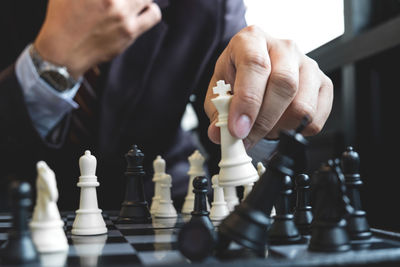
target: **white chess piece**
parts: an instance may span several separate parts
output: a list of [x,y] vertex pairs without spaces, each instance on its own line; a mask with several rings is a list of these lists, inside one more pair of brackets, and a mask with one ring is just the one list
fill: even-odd
[[223,188],[219,186],[218,181],[218,175],[214,175],[212,178],[213,197],[213,201],[211,205],[210,215],[209,216],[211,220],[215,221],[219,221],[224,219],[229,213],[230,212],[227,204],[224,198],[224,195]]
[[221,139],[221,159],[219,163],[220,170],[219,175],[219,182],[220,186],[225,187],[243,186],[247,184],[253,183],[259,178],[256,170],[252,163],[252,159],[247,154],[242,140],[236,138],[231,135],[228,129],[228,113],[232,95],[227,93],[231,91],[230,85],[221,80],[217,82],[217,86],[213,88],[213,93],[219,95],[211,100],[218,111],[218,121],[215,126],[220,127]]
[[159,184],[160,182],[160,198],[158,204],[157,209],[155,212],[155,217],[170,218],[172,218],[177,217],[177,213],[172,201],[171,196],[172,179],[170,175],[168,174],[164,174],[164,176],[160,179]]
[[165,174],[165,161],[159,154],[153,162],[153,165],[154,173],[152,181],[154,182],[155,189],[154,190],[154,195],[152,199],[152,203],[151,205],[150,212],[153,216],[158,208],[158,206],[160,198],[160,181]]
[[260,178],[264,173],[265,173],[266,169],[262,162],[258,162],[257,165],[257,171]]
[[[201,153],[197,150],[194,151],[194,152],[188,159],[190,166],[188,173],[189,177],[188,187],[187,194],[185,197],[184,205],[183,203],[181,214],[191,214],[194,208],[194,202],[193,183],[193,179],[197,176],[204,176],[205,172],[203,167],[205,160]],[[207,200],[207,209],[210,210],[208,199]]]
[[36,202],[33,213],[32,219],[29,224],[31,231],[33,241],[38,251],[46,253],[49,252],[59,252],[68,250],[68,242],[63,228],[64,223],[61,219],[59,211],[57,206],[58,194],[57,186],[54,172],[52,171],[44,161],[39,161],[36,166],[38,174],[36,182],[37,194]]
[[229,186],[231,187],[223,187],[224,197],[225,200],[227,204],[229,211],[233,211],[235,206],[239,204],[239,199],[237,195],[236,187]]
[[[254,182],[253,182],[244,186],[243,198],[244,200],[251,191],[254,185]],[[258,162],[257,167],[257,172],[259,177],[261,177],[265,171],[266,169],[262,163],[260,162]],[[258,182],[258,179],[257,180]]]
[[95,175],[97,163],[96,158],[87,150],[84,155],[80,157],[79,162],[81,175],[77,184],[77,186],[81,188],[79,209],[76,211],[76,215],[71,232],[74,235],[95,235],[107,233],[106,225],[102,216],[102,210],[98,208],[96,188],[100,184],[97,180],[97,176]]

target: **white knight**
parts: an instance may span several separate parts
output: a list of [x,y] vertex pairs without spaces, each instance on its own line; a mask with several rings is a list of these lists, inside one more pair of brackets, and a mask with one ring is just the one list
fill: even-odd
[[63,228],[64,224],[61,219],[57,204],[58,197],[58,193],[55,175],[54,173],[44,161],[39,161],[37,164],[37,176],[36,185],[37,195],[36,202],[33,213],[32,219],[29,225],[32,233],[32,239],[39,252],[56,252],[68,250],[68,242]]

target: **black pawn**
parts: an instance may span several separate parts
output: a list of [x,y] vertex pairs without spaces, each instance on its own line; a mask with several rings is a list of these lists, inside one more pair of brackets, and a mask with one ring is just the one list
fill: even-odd
[[28,182],[13,182],[10,187],[12,212],[13,218],[13,227],[8,236],[8,242],[2,252],[2,263],[11,264],[18,264],[37,263],[39,262],[38,253],[33,243],[29,229],[28,224],[29,210],[32,204],[31,195],[31,188]]
[[287,244],[297,242],[302,238],[294,222],[294,216],[290,212],[290,198],[293,192],[292,187],[292,182],[290,176],[285,176],[283,180],[283,187],[279,195],[275,204],[276,214],[273,219],[275,219],[269,231],[268,236],[270,244]]
[[146,201],[144,188],[143,183],[143,179],[145,176],[145,172],[143,167],[143,163],[144,155],[139,148],[134,144],[131,149],[126,153],[125,157],[127,161],[127,168],[125,173],[126,181],[126,187],[125,198],[121,208],[117,222],[120,223],[150,223],[152,220],[147,201]]
[[181,229],[178,235],[178,248],[185,257],[193,261],[201,261],[212,255],[216,242],[216,234],[214,226],[209,217],[209,213],[207,210],[207,202],[208,181],[206,177],[202,176],[198,176],[193,179],[193,191],[195,195],[194,204],[194,209],[191,213],[191,218]]
[[298,229],[303,236],[307,236],[311,234],[311,224],[313,219],[312,208],[310,205],[309,197],[310,185],[310,177],[306,174],[300,174],[295,177],[296,193],[296,206],[294,212],[294,221]]
[[359,171],[360,165],[360,158],[358,154],[350,145],[343,154],[340,160],[341,167],[345,178],[346,189],[346,193],[354,210],[347,219],[347,228],[349,233],[352,240],[362,240],[368,239],[372,236],[369,225],[366,218],[366,212],[362,208],[360,194],[360,188],[363,184],[362,180],[361,180]]
[[346,229],[347,224],[345,218],[346,215],[352,211],[350,204],[345,192],[344,178],[339,169],[335,167],[333,161],[329,161],[321,166],[311,177],[311,194],[312,208],[314,217],[311,227],[311,236],[308,249],[312,251],[325,252],[340,252],[349,250],[351,248],[349,236]]
[[285,176],[291,176],[298,172],[304,165],[300,159],[304,154],[307,143],[306,139],[300,133],[309,121],[306,117],[296,131],[282,131],[280,134],[280,141],[276,151],[268,162],[268,171],[263,174],[245,200],[235,207],[234,211],[229,214],[221,223],[218,227],[218,243],[217,250],[224,250],[228,247],[230,242],[233,241],[253,251],[260,257],[265,257],[268,246],[268,233],[271,223],[270,214],[278,196],[283,187]]

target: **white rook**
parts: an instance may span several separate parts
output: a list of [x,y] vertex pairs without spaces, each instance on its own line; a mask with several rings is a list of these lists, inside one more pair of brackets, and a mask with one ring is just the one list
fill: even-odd
[[71,233],[74,235],[92,235],[103,234],[107,232],[107,229],[102,214],[102,210],[98,208],[96,188],[100,185],[95,174],[96,170],[97,162],[96,158],[87,150],[84,155],[80,157],[79,162],[81,175],[77,184],[77,186],[81,188],[80,197],[80,203],[79,208],[76,212],[76,216],[73,224]]

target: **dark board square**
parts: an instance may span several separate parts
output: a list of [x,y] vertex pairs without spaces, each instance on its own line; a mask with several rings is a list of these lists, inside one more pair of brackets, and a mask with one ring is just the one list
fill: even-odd
[[[100,256],[96,259],[97,258],[82,258],[78,256],[76,256],[68,257],[67,262],[67,266],[87,266],[88,263],[95,265],[92,266],[117,266],[121,264],[128,265],[140,264],[141,262],[139,258],[134,254],[130,254],[132,255],[110,255]],[[94,264],[95,262],[97,259],[97,263],[98,264]]]
[[178,246],[179,245],[175,242],[171,243],[147,243],[135,244],[131,244],[135,249],[135,250],[139,252],[144,251],[153,251],[172,250],[177,250]]

